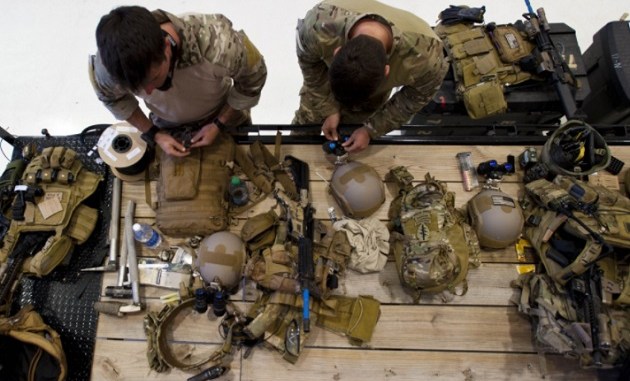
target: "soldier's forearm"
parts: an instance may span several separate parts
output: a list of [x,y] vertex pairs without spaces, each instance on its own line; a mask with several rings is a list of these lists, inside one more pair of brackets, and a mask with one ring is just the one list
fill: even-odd
[[142,132],[147,132],[151,128],[152,124],[150,120],[138,106],[134,111],[130,117],[125,120]]

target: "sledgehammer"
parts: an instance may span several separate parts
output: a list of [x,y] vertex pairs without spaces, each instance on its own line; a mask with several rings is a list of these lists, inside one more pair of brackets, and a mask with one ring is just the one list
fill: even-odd
[[[132,304],[125,304],[121,302],[109,301],[103,301],[95,303],[94,308],[99,312],[117,316],[123,316],[124,314],[142,311],[143,307],[140,302],[139,288],[138,265],[132,227],[133,223],[135,203],[130,199],[125,216],[125,222],[124,241],[127,251],[127,260],[129,268],[129,278],[131,286],[131,290]],[[114,288],[123,288],[119,276],[118,285]]]

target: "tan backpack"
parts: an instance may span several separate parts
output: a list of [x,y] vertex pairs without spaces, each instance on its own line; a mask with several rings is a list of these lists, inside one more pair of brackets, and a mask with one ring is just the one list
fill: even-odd
[[174,237],[188,237],[196,235],[206,236],[226,229],[229,221],[228,214],[229,205],[227,191],[235,154],[235,144],[230,135],[220,133],[212,145],[192,150],[190,155],[182,158],[166,155],[162,152],[159,153],[160,173],[157,185],[157,194],[156,223],[161,232]]
[[7,380],[48,381],[54,380],[61,381],[66,378],[67,370],[67,363],[59,334],[46,324],[38,313],[30,306],[26,306],[15,315],[10,317],[0,317],[0,346],[2,350],[2,355],[0,361],[0,379]]

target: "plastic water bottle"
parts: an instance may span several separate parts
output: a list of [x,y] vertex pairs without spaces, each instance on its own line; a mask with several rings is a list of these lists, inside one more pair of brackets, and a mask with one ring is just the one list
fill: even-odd
[[237,176],[232,176],[229,186],[229,190],[230,198],[232,203],[237,206],[241,206],[247,204],[249,198],[248,193],[248,189],[245,183],[241,181],[241,179]]
[[138,241],[144,244],[147,248],[152,249],[156,249],[160,248],[162,243],[162,239],[159,233],[149,225],[145,223],[133,223],[132,229],[134,234],[134,238]]

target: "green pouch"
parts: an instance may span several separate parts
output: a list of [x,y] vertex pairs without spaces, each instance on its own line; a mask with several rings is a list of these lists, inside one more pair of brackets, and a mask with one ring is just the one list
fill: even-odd
[[354,345],[361,345],[370,341],[376,324],[380,316],[380,302],[370,296],[361,296],[354,298],[336,295],[332,295],[326,300],[336,305],[334,317],[324,313],[318,313],[317,325],[324,328],[347,336]]
[[463,93],[463,100],[469,116],[473,119],[479,119],[498,114],[504,113],[507,109],[507,103],[504,96],[502,86],[496,81],[490,81],[486,82],[482,82],[477,85],[467,89]]

